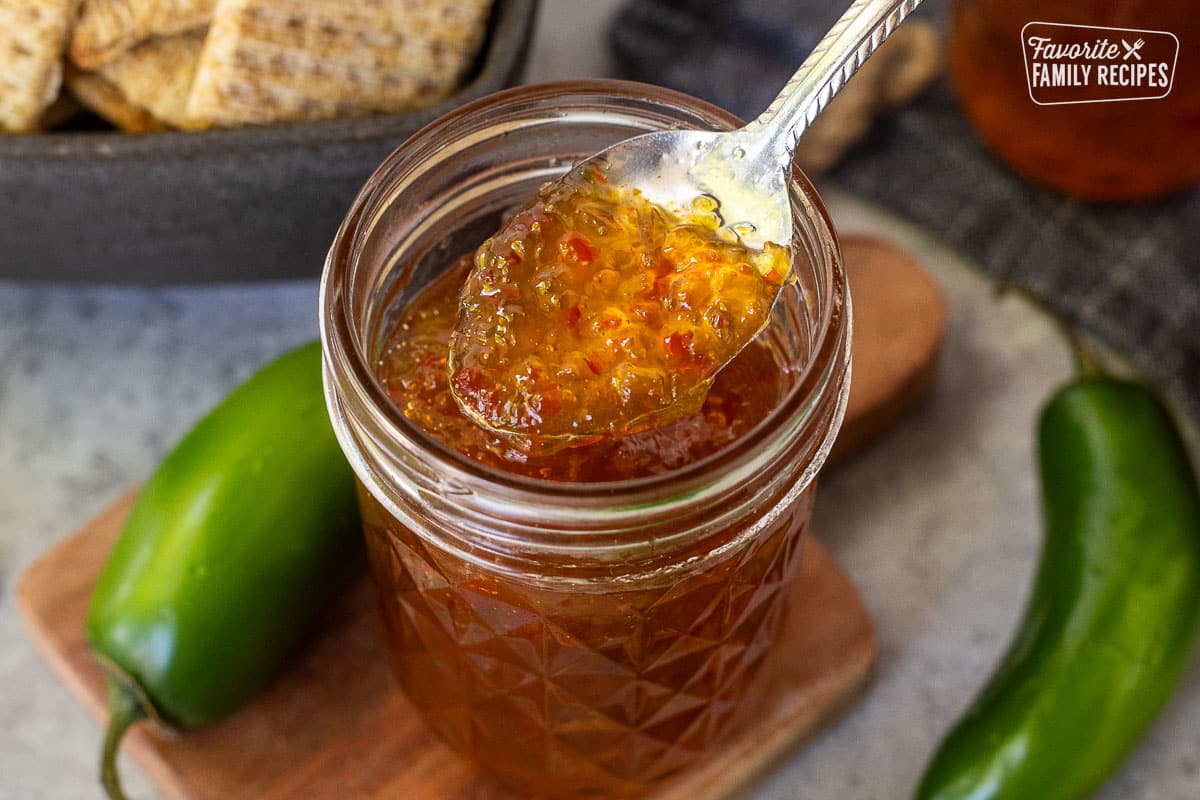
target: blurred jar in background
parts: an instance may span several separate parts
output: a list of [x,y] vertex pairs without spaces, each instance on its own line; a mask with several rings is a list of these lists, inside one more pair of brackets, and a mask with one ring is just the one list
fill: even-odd
[[[1200,6],[1196,0],[1067,0],[1049,4],[1039,0],[953,0],[949,56],[951,76],[964,109],[983,140],[1010,165],[1030,179],[1066,193],[1093,200],[1116,201],[1152,198],[1181,190],[1200,181]],[[1170,93],[1160,99],[1039,105],[1031,99],[1022,40],[1022,27],[1031,21],[1171,32],[1180,42]],[[1096,36],[1111,36],[1114,45],[1123,47],[1118,62],[1137,63],[1139,54],[1128,56],[1120,40],[1134,37],[1119,32],[1096,32]]]

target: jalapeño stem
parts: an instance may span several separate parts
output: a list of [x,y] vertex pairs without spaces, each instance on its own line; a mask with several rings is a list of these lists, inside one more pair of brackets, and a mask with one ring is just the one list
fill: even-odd
[[133,724],[147,717],[147,712],[143,705],[143,701],[138,692],[124,681],[110,676],[108,680],[109,720],[103,743],[100,768],[102,784],[110,800],[128,800],[121,787],[117,766],[117,759],[120,743],[127,729]]

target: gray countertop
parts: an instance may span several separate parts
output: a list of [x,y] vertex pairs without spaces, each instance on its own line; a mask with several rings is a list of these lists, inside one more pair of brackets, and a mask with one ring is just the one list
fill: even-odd
[[[1032,426],[1038,406],[1068,371],[1068,359],[1054,328],[1022,300],[995,301],[990,284],[935,238],[831,188],[833,217],[841,228],[876,231],[906,247],[925,262],[948,296],[952,321],[933,399],[879,447],[823,479],[815,529],[857,582],[880,630],[882,649],[877,677],[863,701],[761,785],[755,799],[882,800],[907,797],[940,733],[957,717],[997,660],[1017,622],[1034,567],[1039,534],[1038,507],[1032,461]],[[100,798],[94,775],[100,730],[37,657],[24,636],[13,603],[14,582],[24,565],[141,479],[194,420],[257,366],[292,344],[316,336],[316,279],[292,283],[228,287],[139,289],[0,284],[0,720],[0,798]],[[1200,792],[1200,664],[1194,662],[1179,693],[1129,763],[1099,796],[1105,800],[1196,800]],[[607,73],[600,31],[616,1],[560,2],[546,2],[530,74],[535,80]],[[153,797],[155,791],[126,764],[134,797]]]

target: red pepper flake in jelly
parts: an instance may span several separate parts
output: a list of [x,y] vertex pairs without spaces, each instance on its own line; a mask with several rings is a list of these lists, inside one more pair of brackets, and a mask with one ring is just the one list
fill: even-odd
[[699,413],[716,374],[766,325],[773,302],[789,269],[790,251],[770,242],[761,251],[745,246],[722,222],[711,198],[698,198],[693,208],[678,217],[634,192],[607,186],[599,174],[550,184],[475,253],[474,267],[464,285],[449,355],[450,386],[464,415],[501,436],[521,452],[547,452],[602,436],[622,436]]

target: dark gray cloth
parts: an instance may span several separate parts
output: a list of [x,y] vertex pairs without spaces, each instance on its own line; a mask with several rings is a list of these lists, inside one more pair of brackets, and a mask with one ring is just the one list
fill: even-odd
[[[1096,205],[1064,197],[1023,181],[982,147],[958,108],[948,82],[943,79],[914,104],[879,122],[868,136],[833,173],[833,178],[859,195],[871,198],[942,234],[1002,280],[1028,289],[1070,321],[1092,332],[1123,353],[1185,403],[1194,416],[1200,416],[1200,190],[1145,205]],[[748,118],[758,115],[845,6],[830,0],[631,0],[614,21],[609,36],[622,72],[629,78],[670,86],[700,96]],[[935,21],[942,20],[945,2],[928,0],[917,13]]]

